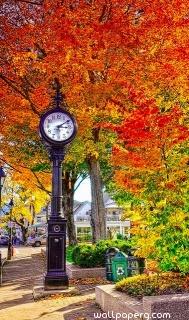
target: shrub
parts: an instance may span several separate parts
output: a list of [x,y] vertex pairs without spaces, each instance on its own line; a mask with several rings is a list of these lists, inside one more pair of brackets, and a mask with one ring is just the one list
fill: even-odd
[[131,277],[123,279],[116,284],[116,289],[120,291],[124,292],[130,295],[139,297],[140,298],[146,295],[152,295],[171,294],[176,293],[189,292],[189,288],[186,276],[182,275],[179,273],[168,272],[166,273],[154,274],[148,275],[144,274]]
[[162,230],[160,239],[157,240],[155,244],[156,248],[156,259],[158,260],[160,269],[163,271],[171,271],[185,273],[185,274],[189,273],[189,239],[187,231],[184,231],[182,228],[176,227],[175,228],[167,226],[164,230]]
[[75,247],[72,245],[70,245],[66,247],[66,260],[71,263],[73,263],[72,254]]
[[119,233],[118,232],[116,236],[117,240],[126,240],[129,238],[127,236]]
[[93,250],[94,250],[92,245],[88,244],[79,244],[73,249],[72,254],[72,258],[74,263],[82,267],[91,267],[93,264]]
[[130,249],[131,245],[129,241],[121,240],[101,240],[94,245],[87,244],[85,243],[77,245],[73,250],[72,255],[73,262],[78,265],[82,267],[98,267],[105,266],[105,255],[108,248],[112,247],[116,247],[125,253],[128,254],[128,253]]

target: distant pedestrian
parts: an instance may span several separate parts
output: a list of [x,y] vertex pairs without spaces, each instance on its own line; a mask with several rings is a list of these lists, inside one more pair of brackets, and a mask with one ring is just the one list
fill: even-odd
[[13,238],[13,245],[16,245],[17,241],[17,237],[16,234]]
[[19,238],[17,236],[16,241],[16,245],[20,245],[21,242]]
[[113,238],[112,229],[111,231],[110,227],[107,227],[107,238],[110,240],[114,239]]

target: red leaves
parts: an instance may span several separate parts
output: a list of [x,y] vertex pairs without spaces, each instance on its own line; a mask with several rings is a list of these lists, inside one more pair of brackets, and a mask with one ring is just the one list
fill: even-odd
[[[119,167],[115,175],[115,179],[119,185],[124,186],[126,189],[136,193],[142,190],[143,173],[153,172],[161,170],[166,170],[167,164],[167,159],[173,150],[175,146],[189,139],[189,132],[188,128],[180,123],[182,120],[183,115],[180,108],[176,107],[169,111],[165,112],[161,112],[159,108],[153,103],[151,107],[149,101],[140,104],[139,108],[133,111],[128,118],[123,121],[121,125],[109,125],[108,128],[111,129],[117,133],[121,146],[117,145],[113,148],[112,159],[114,165]],[[171,189],[175,189],[176,186],[174,182],[167,182],[166,188]]]
[[114,127],[114,131],[118,133],[119,138],[124,142],[126,146],[138,147],[143,148],[148,146],[161,148],[165,144],[169,147],[189,138],[189,132],[188,128],[184,126],[179,124],[179,120],[181,116],[181,110],[175,108],[170,111],[166,113],[161,113],[157,107],[153,107],[143,105],[143,106],[134,111],[129,118],[124,121],[120,126]]

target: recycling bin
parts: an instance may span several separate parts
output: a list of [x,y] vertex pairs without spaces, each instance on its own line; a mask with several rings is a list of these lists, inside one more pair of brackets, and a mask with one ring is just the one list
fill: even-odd
[[112,259],[112,279],[115,283],[116,282],[122,279],[122,278],[126,278],[128,275],[128,257],[125,253],[121,252],[117,252],[115,256]]

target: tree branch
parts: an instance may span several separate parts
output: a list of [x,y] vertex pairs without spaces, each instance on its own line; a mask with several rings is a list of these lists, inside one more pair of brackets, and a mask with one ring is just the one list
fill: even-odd
[[0,78],[9,86],[16,92],[19,94],[30,103],[30,106],[33,112],[39,117],[40,117],[40,113],[37,110],[35,106],[31,100],[29,96],[28,92],[24,92],[18,88],[16,84],[10,79],[9,79],[1,73],[0,74]]
[[12,217],[11,221],[15,222],[15,223],[21,227],[25,226],[24,225],[24,222],[23,224],[19,222],[18,221],[15,217]]
[[76,187],[74,188],[74,192],[78,189],[81,184],[81,183],[90,175],[87,174],[83,175],[83,177]]
[[36,179],[37,180],[39,189],[43,190],[44,191],[49,195],[51,196],[51,192],[44,187],[44,186],[35,172],[32,171],[32,173]]
[[21,171],[20,171],[14,167],[4,159],[0,157],[0,161],[1,161],[7,164],[9,167],[18,172],[21,173]]
[[165,148],[165,144],[164,144],[161,149],[161,153],[162,159],[164,163],[164,165],[166,172],[166,177],[168,181],[169,179],[169,169],[167,164],[167,160]]

